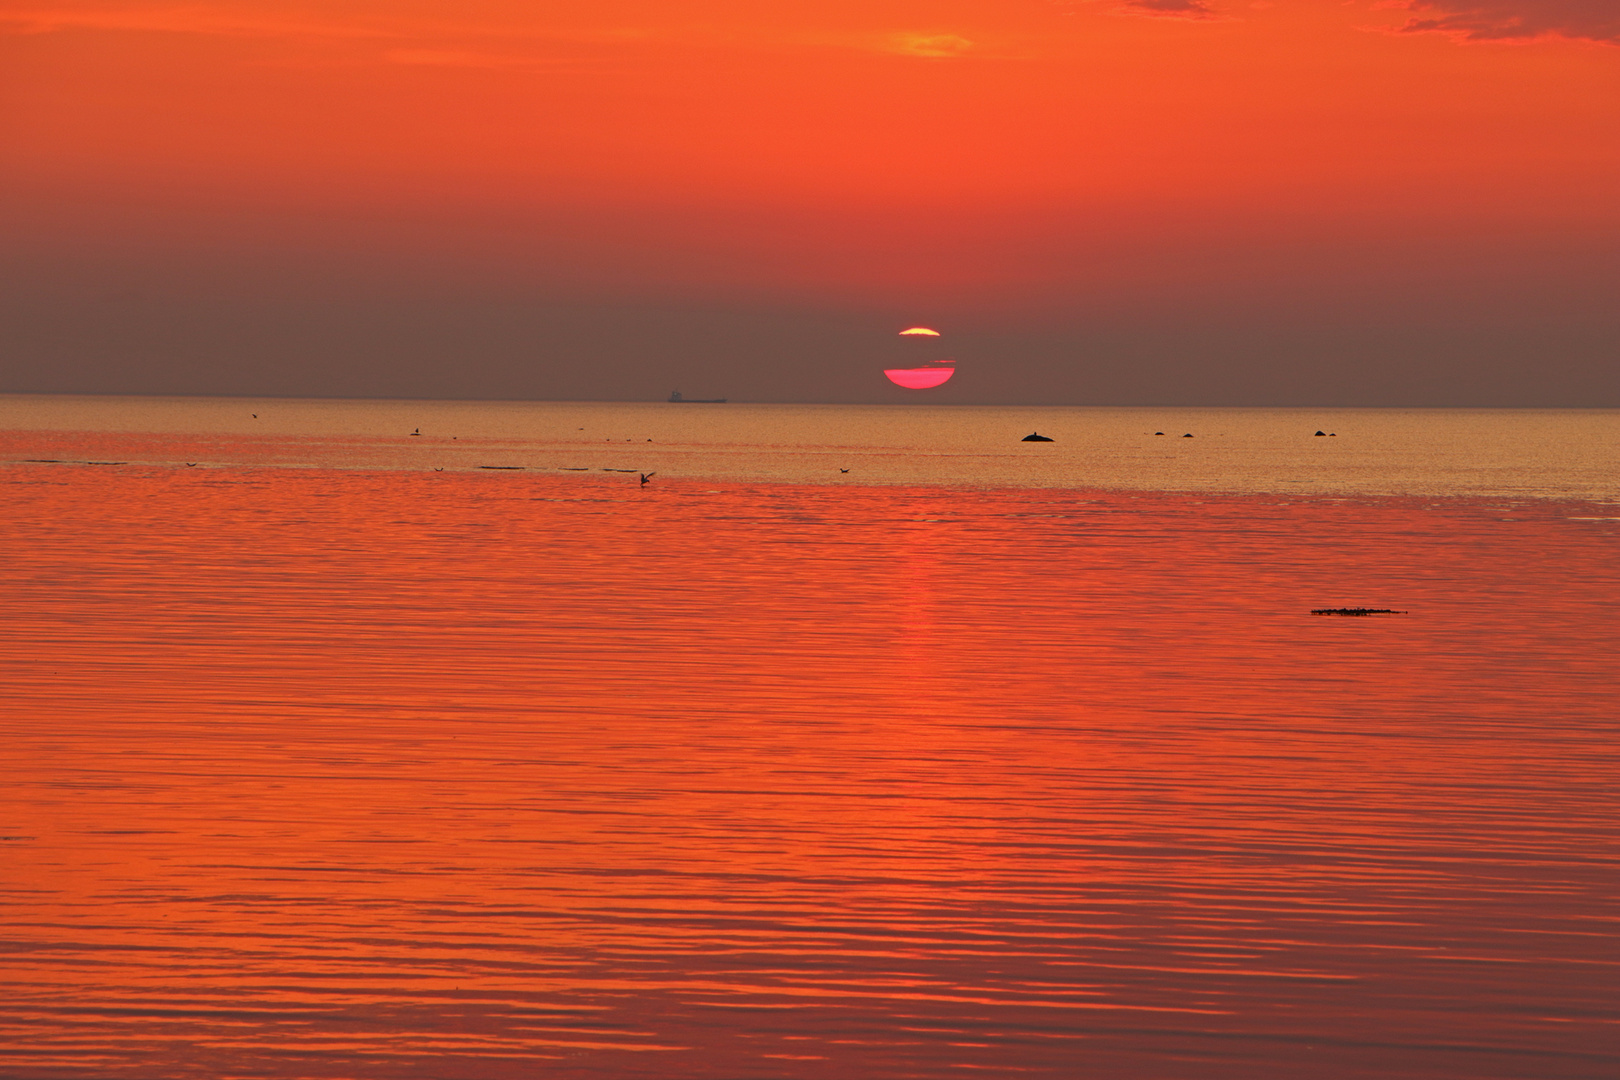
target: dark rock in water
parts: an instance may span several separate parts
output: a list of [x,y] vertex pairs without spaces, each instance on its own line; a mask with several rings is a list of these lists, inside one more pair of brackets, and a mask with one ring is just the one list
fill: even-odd
[[1032,433],[1024,438],[1020,441],[1029,442],[1050,442],[1054,441],[1052,438],[1040,435],[1037,433]]
[[1323,437],[1327,434],[1323,431],[1319,430],[1315,432],[1315,437]]
[[1313,609],[1311,613],[1317,615],[1363,616],[1377,614],[1404,614],[1408,612],[1388,609],[1357,608],[1339,608]]

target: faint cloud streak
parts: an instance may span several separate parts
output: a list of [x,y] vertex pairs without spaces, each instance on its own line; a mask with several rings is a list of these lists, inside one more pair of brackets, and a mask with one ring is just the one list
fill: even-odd
[[[1206,0],[1113,0],[1111,7],[1116,14],[1188,20],[1213,20],[1221,18],[1221,13]],[[1076,0],[1065,0],[1057,5],[1071,14],[1079,8]],[[1099,0],[1078,0],[1090,4]]]
[[892,36],[887,51],[903,55],[930,58],[950,58],[963,55],[975,47],[972,41],[954,34],[903,33]]
[[[327,20],[243,16],[197,7],[153,7],[142,8],[82,7],[71,9],[34,8],[0,11],[0,33],[35,35],[77,30],[154,33],[233,37],[389,40],[442,40],[447,37],[505,41],[610,45],[648,40],[653,32],[639,27],[612,27],[557,29],[540,24],[504,28],[475,21],[459,22],[402,18],[370,19],[357,16],[349,19]],[[456,50],[401,49],[426,55],[438,51],[449,57]]]
[[0,27],[12,33],[31,34],[57,33],[70,30],[90,30],[258,37],[374,38],[391,36],[387,31],[352,23],[313,22],[300,20],[243,18],[194,8],[165,7],[140,9],[14,10],[0,13]]
[[1443,33],[1464,41],[1519,41],[1555,37],[1620,45],[1620,4],[1613,0],[1409,0],[1403,6],[1416,16],[1398,29],[1403,33]]
[[402,48],[385,51],[382,58],[389,63],[408,66],[474,69],[562,68],[586,66],[593,61],[588,57],[543,57],[506,54],[460,49]]
[[1201,20],[1213,19],[1219,17],[1217,11],[1204,0],[1125,0],[1118,8],[1122,13],[1155,17]]

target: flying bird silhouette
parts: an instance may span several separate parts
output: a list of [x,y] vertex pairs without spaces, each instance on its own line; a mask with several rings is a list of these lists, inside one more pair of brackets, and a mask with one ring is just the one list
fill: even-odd
[[640,483],[643,487],[648,484],[651,477],[657,474],[655,473],[640,473]]

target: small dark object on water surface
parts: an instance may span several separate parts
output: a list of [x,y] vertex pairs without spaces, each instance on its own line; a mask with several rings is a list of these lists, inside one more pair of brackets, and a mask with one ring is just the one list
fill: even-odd
[[1189,438],[1194,437],[1192,433],[1186,433],[1181,437],[1185,438]]
[[1404,614],[1408,612],[1389,609],[1377,609],[1354,607],[1356,608],[1337,608],[1313,609],[1311,613],[1317,615],[1363,616],[1377,614]]
[[479,469],[500,470],[522,470],[527,467],[522,466],[500,465],[480,465]]
[[1029,435],[1024,437],[1021,441],[1028,442],[1050,442],[1054,441],[1051,437],[1043,436],[1033,432]]
[[1319,430],[1315,432],[1315,437],[1323,437],[1327,434],[1323,431]]

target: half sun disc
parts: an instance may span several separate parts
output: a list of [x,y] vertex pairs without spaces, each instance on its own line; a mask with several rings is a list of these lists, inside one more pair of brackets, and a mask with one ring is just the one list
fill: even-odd
[[949,380],[955,374],[955,369],[950,367],[921,367],[905,369],[885,369],[884,373],[894,384],[911,389],[923,389],[938,386]]

